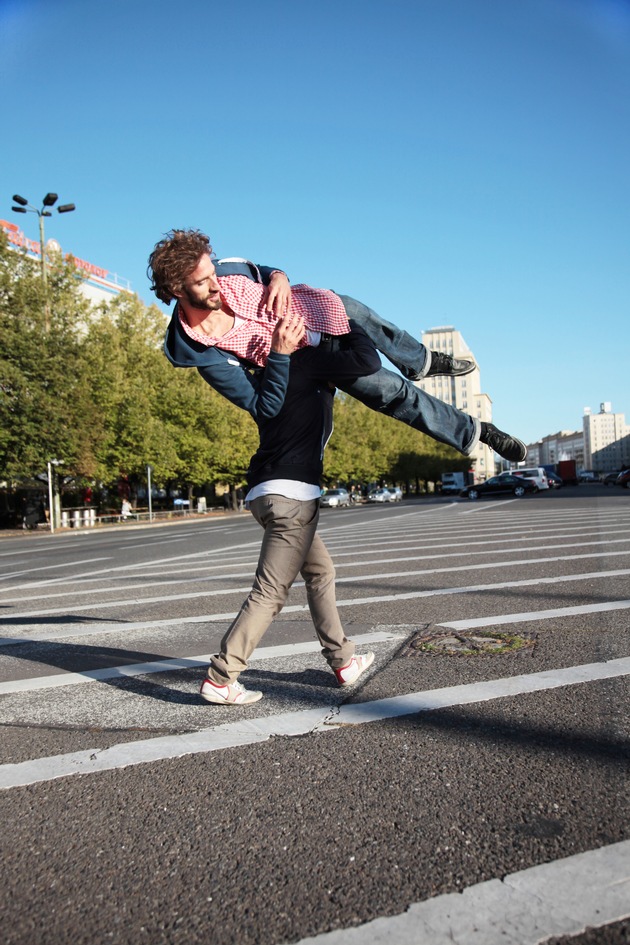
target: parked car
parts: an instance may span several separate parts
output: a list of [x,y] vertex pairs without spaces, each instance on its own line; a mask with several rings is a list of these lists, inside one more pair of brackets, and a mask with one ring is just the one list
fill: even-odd
[[580,483],[596,483],[600,481],[599,475],[595,472],[591,470],[583,470],[578,474],[578,479]]
[[603,477],[602,483],[607,486],[617,484],[619,478],[622,474],[621,470],[620,471],[612,472]]
[[564,485],[564,481],[561,476],[554,472],[548,470],[546,473],[550,488],[559,488]]
[[325,490],[320,499],[320,505],[323,507],[337,508],[350,505],[350,496],[347,490],[343,488],[335,488],[333,489]]
[[403,496],[402,490],[398,487],[394,487],[387,490],[393,495],[393,501],[397,502],[402,500]]
[[386,488],[379,488],[371,491],[368,495],[368,501],[371,502],[381,502],[380,503],[396,501],[391,491]]
[[499,474],[500,476],[513,475],[520,476],[534,480],[539,489],[543,490],[550,488],[547,471],[542,467],[529,467],[527,468],[520,468],[507,471]]
[[630,488],[630,469],[626,469],[620,473],[616,480],[616,484],[626,488]]
[[520,498],[529,493],[533,494],[539,491],[536,482],[530,479],[508,473],[503,473],[476,485],[466,487],[460,494],[463,497],[473,500],[489,495],[506,495],[510,494]]

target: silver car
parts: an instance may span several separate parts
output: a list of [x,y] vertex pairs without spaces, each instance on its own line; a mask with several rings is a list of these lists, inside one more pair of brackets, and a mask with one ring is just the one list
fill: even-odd
[[368,502],[377,502],[382,503],[395,501],[395,497],[389,489],[382,488],[371,491],[368,495]]
[[337,508],[350,505],[350,496],[347,490],[342,488],[336,488],[323,491],[325,492],[320,496],[320,505],[323,507]]

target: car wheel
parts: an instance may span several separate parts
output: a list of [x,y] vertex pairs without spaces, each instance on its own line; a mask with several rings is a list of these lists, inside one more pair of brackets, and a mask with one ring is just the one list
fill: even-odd
[[468,499],[471,500],[477,500],[479,495],[478,491],[474,489],[470,489],[468,492]]
[[513,491],[514,496],[518,497],[522,497],[525,493],[526,489],[522,486],[516,486]]

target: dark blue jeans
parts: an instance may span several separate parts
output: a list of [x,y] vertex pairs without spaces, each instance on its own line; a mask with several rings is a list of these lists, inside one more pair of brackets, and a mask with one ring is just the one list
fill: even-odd
[[479,439],[480,429],[479,421],[453,406],[433,397],[413,384],[411,380],[423,377],[430,362],[426,347],[406,332],[381,318],[376,312],[351,297],[340,296],[350,320],[362,328],[374,343],[375,347],[400,369],[403,377],[383,367],[376,373],[339,386],[344,391],[370,408],[405,423],[415,429],[468,455],[473,451]]

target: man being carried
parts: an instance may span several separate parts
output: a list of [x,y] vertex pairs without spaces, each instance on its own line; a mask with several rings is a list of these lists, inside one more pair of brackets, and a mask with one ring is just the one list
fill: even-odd
[[[400,370],[403,377],[382,367],[376,374],[342,382],[337,386],[372,409],[399,420],[468,456],[481,440],[506,459],[516,463],[526,457],[526,447],[520,440],[447,404],[415,386],[412,381],[434,374],[463,375],[475,369],[474,363],[429,351],[426,347],[358,301],[332,292],[301,285],[291,290],[285,273],[266,267],[260,267],[241,259],[212,260],[209,238],[197,230],[174,230],[156,245],[150,257],[148,271],[154,293],[164,302],[178,301],[165,338],[165,354],[176,367],[196,367],[203,378],[233,403],[252,412],[252,403],[258,384],[246,368],[267,363],[274,322],[285,310],[303,316],[307,327],[307,344],[316,345],[322,337],[343,335],[351,326],[359,325],[377,347]],[[272,397],[264,402],[271,415],[277,406]]]

